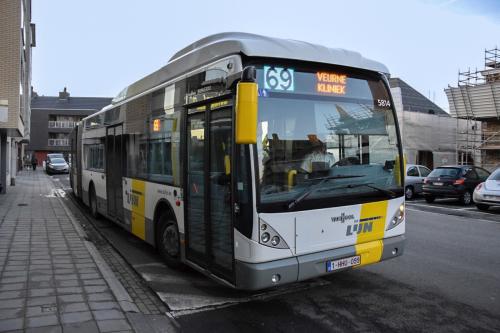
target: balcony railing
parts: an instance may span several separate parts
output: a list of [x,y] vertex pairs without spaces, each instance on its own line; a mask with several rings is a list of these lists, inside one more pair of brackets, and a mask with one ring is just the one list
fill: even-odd
[[69,139],[48,139],[48,146],[69,146]]
[[65,128],[63,129],[74,128],[76,123],[77,122],[72,121],[49,121],[48,127],[51,128]]

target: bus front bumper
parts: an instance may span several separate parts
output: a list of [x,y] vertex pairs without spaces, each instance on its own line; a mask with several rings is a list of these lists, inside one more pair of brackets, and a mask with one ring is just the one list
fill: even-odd
[[[326,266],[329,261],[360,255],[361,255],[361,266],[385,260],[394,258],[403,254],[406,240],[404,235],[388,238],[378,241],[361,244],[362,253],[360,253],[360,247],[355,246],[351,246],[309,254],[269,262],[259,263],[248,263],[236,260],[235,264],[236,272],[236,287],[239,289],[250,290],[259,290],[295,282],[330,274],[333,272],[327,272]],[[335,270],[334,272],[342,271],[347,269]]]

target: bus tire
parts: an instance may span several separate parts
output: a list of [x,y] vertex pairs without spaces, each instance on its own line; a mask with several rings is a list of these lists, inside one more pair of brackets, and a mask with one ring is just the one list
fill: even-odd
[[99,217],[99,214],[97,208],[97,199],[94,187],[92,183],[89,186],[89,207],[90,213],[92,217],[97,218]]
[[158,224],[159,228],[157,235],[156,243],[159,254],[161,255],[169,267],[174,268],[178,268],[181,266],[180,243],[180,237],[176,221],[172,219],[170,214],[166,212],[163,212],[158,220]]

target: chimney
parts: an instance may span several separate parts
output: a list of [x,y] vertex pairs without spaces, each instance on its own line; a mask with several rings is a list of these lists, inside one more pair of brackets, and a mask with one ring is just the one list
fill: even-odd
[[59,92],[59,99],[62,100],[68,100],[70,95],[68,91],[67,93],[67,89],[65,86],[64,89],[62,92]]

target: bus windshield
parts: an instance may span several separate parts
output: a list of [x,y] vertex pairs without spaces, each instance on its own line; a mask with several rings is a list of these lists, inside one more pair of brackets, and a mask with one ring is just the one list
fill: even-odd
[[[358,198],[364,194],[370,194],[373,202],[374,195],[382,200],[401,189],[395,169],[398,165],[398,139],[394,117],[388,92],[381,80],[340,73],[324,72],[297,72],[290,69],[278,68],[269,74],[273,67],[265,67],[258,70],[259,90],[259,116],[257,150],[258,179],[261,206],[273,206],[273,210],[295,206],[290,204],[299,198],[313,208],[346,205],[342,199],[348,196]],[[283,78],[293,80],[288,83]],[[297,205],[297,209],[304,208]]]

